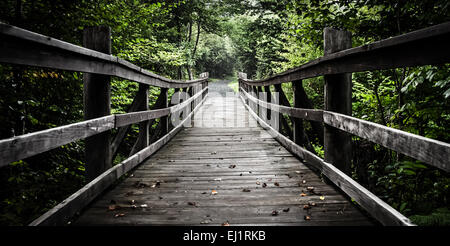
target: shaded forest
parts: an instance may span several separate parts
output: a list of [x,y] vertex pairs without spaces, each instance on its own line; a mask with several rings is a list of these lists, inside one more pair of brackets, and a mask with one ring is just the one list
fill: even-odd
[[[215,79],[226,79],[236,83],[236,72],[246,72],[251,79],[265,78],[323,56],[323,29],[328,26],[352,31],[354,47],[445,22],[450,20],[450,2],[445,0],[384,0],[346,1],[270,0],[170,0],[166,1],[148,0],[101,0],[97,1],[77,0],[5,0],[0,3],[0,21],[81,46],[84,27],[104,25],[112,28],[112,54],[157,74],[171,78],[189,80],[206,71]],[[353,116],[362,119],[445,142],[450,143],[450,64],[354,73],[352,78],[353,88]],[[450,177],[447,173],[358,137],[353,137],[353,150],[352,177],[418,225],[450,225]],[[0,139],[8,138],[83,120],[83,85],[81,73],[0,64]],[[86,184],[84,173],[84,141],[78,141],[44,153],[12,163],[0,171],[0,225],[26,225]],[[112,83],[111,113],[125,113],[138,90],[138,84],[114,77]],[[313,108],[323,109],[323,76],[302,81]],[[118,163],[128,156],[137,137],[138,126],[134,125],[113,162]],[[309,124],[305,124],[307,134],[316,153],[323,158],[323,142]],[[154,105],[160,89],[150,87],[150,106]],[[292,105],[292,88],[285,82],[283,88]],[[156,121],[151,132],[156,133]]]

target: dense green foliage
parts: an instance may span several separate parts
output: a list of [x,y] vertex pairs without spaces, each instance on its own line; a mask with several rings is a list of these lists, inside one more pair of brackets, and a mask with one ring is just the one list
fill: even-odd
[[[112,53],[152,72],[175,79],[191,79],[201,72],[208,71],[212,77],[225,78],[235,75],[238,71],[246,72],[250,78],[264,78],[305,63],[323,55],[323,27],[345,28],[353,33],[353,46],[365,44],[450,20],[450,2],[443,0],[399,0],[395,1],[377,0],[355,1],[256,0],[171,0],[165,1],[149,0],[101,0],[97,1],[79,0],[5,0],[0,3],[0,21],[79,45],[82,39],[82,31],[86,26],[107,25],[112,29]],[[450,143],[450,72],[448,63],[443,65],[357,73],[353,73],[353,116],[359,118]],[[449,174],[354,136],[352,177],[417,223],[427,225],[448,224],[449,208]],[[0,68],[0,135],[1,139],[75,122],[83,119],[82,74],[2,64]],[[12,164],[0,171],[0,224],[13,225],[26,224],[84,185],[84,156],[83,140]],[[138,84],[115,78],[112,83],[112,113],[126,113],[138,88]],[[323,108],[323,76],[302,81],[305,90],[314,108]],[[133,126],[120,150],[115,163],[127,157],[137,136],[137,126]],[[323,148],[309,124],[305,124],[307,133],[317,153],[323,155]],[[159,88],[150,87],[150,107],[159,95]],[[292,89],[287,82],[282,87],[292,104]],[[156,121],[151,130],[156,129]]]

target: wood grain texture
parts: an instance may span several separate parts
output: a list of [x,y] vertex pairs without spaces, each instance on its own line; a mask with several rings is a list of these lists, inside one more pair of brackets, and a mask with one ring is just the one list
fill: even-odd
[[115,116],[113,115],[103,117],[54,128],[14,137],[8,139],[0,140],[0,166],[8,165],[11,162],[23,159],[58,147],[72,142],[110,130],[114,128]]
[[[245,108],[236,96],[225,99],[220,93],[213,93],[222,86],[210,82],[209,97],[196,115],[202,111],[206,113],[200,118],[194,117],[193,126],[183,129],[168,143],[140,166],[133,170],[129,177],[94,201],[72,224],[77,225],[220,225],[227,221],[232,225],[335,225],[374,225],[374,221],[370,220],[333,186],[323,183],[318,176],[280,145],[263,129],[256,124],[248,125],[234,125],[234,119],[244,116]],[[118,210],[108,211],[112,200]],[[316,203],[309,209],[302,208],[309,202]],[[314,186],[314,192],[308,192],[308,186]],[[273,211],[278,211],[277,217],[272,215]],[[122,217],[114,217],[119,213],[124,213]],[[305,220],[304,216],[310,216],[311,220]],[[233,107],[223,107],[224,103]],[[205,123],[219,125],[213,127]],[[306,196],[300,196],[303,191]],[[214,189],[218,194],[213,194]]]
[[[159,75],[154,74],[146,70],[117,57],[75,45],[59,40],[13,26],[5,24],[0,22],[0,62],[5,63],[43,67],[73,71],[85,72],[99,74],[115,76],[129,80],[153,86],[168,88],[184,88],[207,81],[207,77],[190,81],[172,80]],[[202,75],[207,76],[207,72]]]
[[[297,145],[292,141],[276,131],[261,119],[253,112],[249,111],[251,114],[259,123],[264,128],[277,140],[292,153],[301,158],[308,164],[319,170],[344,192],[353,199],[364,209],[384,225],[398,225],[409,226],[413,225],[410,220],[397,211],[368,190],[362,186],[331,164],[329,164],[305,149]],[[250,107],[246,106],[248,110],[251,110]],[[240,99],[244,102],[244,97]]]
[[449,172],[450,168],[449,158],[450,154],[450,144],[391,128],[378,124],[362,120],[349,116],[332,112],[324,111],[324,123],[339,129],[363,138],[378,144],[434,166],[446,171]]

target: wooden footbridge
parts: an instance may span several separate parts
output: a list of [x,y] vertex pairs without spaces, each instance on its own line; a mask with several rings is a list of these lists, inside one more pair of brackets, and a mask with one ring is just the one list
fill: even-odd
[[[0,140],[0,165],[5,166],[14,161],[21,160],[81,139],[85,139],[87,185],[34,221],[30,225],[305,225],[413,225],[408,219],[350,177],[347,172],[351,162],[351,134],[368,140],[449,172],[450,144],[423,137],[351,117],[351,73],[355,72],[413,66],[448,63],[450,59],[450,22],[351,49],[351,35],[347,32],[328,28],[324,30],[324,56],[301,66],[263,80],[249,80],[244,72],[239,74],[239,93],[234,93],[222,82],[208,83],[208,73],[201,74],[199,79],[188,81],[173,80],[154,74],[110,54],[110,32],[107,27],[86,28],[83,42],[85,47],[81,47],[12,26],[0,23],[0,62],[4,63],[83,72],[85,121],[37,132]],[[111,76],[138,82],[140,86],[128,113],[110,115],[110,80]],[[325,76],[325,109],[314,109],[304,100],[306,96],[300,80],[318,76]],[[139,124],[139,136],[129,157],[113,167],[111,163],[131,124]],[[303,131],[303,120],[310,121],[313,128],[324,142],[325,160],[314,154]],[[148,105],[148,86],[160,86],[161,92],[152,110]],[[290,105],[281,87],[281,83],[291,83],[294,90],[294,104]],[[163,133],[163,137],[154,140],[149,134],[149,126],[159,118],[158,130]],[[169,106],[168,91],[173,87],[176,92]],[[283,127],[290,137],[278,133]],[[291,129],[285,114],[294,125]],[[113,137],[113,128],[118,129]]]

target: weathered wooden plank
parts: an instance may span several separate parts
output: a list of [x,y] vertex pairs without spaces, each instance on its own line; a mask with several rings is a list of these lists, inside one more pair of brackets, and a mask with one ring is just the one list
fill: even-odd
[[250,113],[260,124],[263,128],[267,130],[285,147],[290,151],[318,169],[343,191],[353,199],[370,214],[384,225],[403,225],[408,226],[413,225],[410,220],[397,211],[368,190],[349,177],[331,164],[325,162],[320,158],[308,151],[297,145],[289,139],[279,133],[272,128],[261,119],[248,107]]
[[450,165],[449,161],[450,151],[450,144],[417,135],[388,127],[378,124],[362,120],[349,116],[332,112],[324,111],[324,123],[350,133],[371,141],[393,150],[401,153],[439,168],[448,172],[450,171]]
[[[29,224],[32,226],[41,225],[65,225],[73,216],[94,199],[114,182],[124,174],[142,162],[160,148],[176,134],[180,131],[183,126],[184,120],[176,127],[166,135],[146,148],[131,156],[127,159],[119,164],[109,169],[93,180],[81,189],[41,216]],[[201,103],[200,103],[196,110],[200,107]],[[196,111],[190,113],[192,114]]]
[[11,162],[23,159],[58,147],[90,136],[110,130],[114,127],[115,117],[113,115],[80,122],[68,125],[22,135],[7,139],[0,140],[0,166],[8,165]]
[[149,85],[167,88],[185,88],[206,81],[208,77],[189,81],[174,80],[159,76],[119,58],[89,49],[78,46],[59,40],[9,25],[0,22],[0,62],[7,63],[33,66],[92,73],[115,76],[129,80]]
[[162,117],[178,111],[190,105],[191,102],[202,95],[202,92],[206,90],[206,88],[192,97],[187,100],[181,103],[167,108],[161,109],[157,109],[144,111],[127,113],[123,114],[116,114],[116,127],[122,127],[131,124],[137,123],[148,120]]
[[314,121],[323,122],[322,111],[323,110],[312,109],[308,109],[289,107],[284,106],[265,102],[254,97],[250,94],[241,89],[246,98],[254,103],[259,105],[265,108],[269,108],[276,112],[287,114],[291,116],[300,118]]
[[401,35],[354,48],[344,50],[336,53],[330,54],[309,62],[303,65],[265,79],[257,80],[251,80],[240,78],[241,82],[254,86],[264,86],[283,83],[325,75],[332,74],[378,70],[389,69],[403,67],[437,64],[445,63],[450,61],[450,50],[446,48],[450,40],[450,22],[446,22],[441,24],[422,29]]

